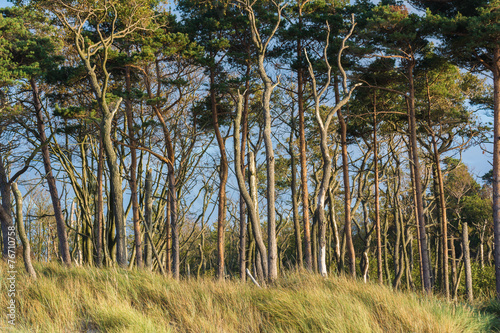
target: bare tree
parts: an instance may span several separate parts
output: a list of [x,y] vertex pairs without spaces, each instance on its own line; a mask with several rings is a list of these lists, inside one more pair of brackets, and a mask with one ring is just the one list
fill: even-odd
[[[125,219],[123,209],[123,202],[122,179],[116,152],[111,137],[114,118],[119,109],[122,99],[110,101],[107,96],[110,80],[110,74],[107,68],[109,53],[116,40],[125,38],[137,30],[144,30],[152,18],[147,1],[131,1],[126,4],[127,9],[126,16],[119,1],[107,1],[96,5],[94,2],[80,1],[71,4],[65,1],[43,1],[45,8],[52,12],[69,31],[73,38],[73,45],[85,67],[95,97],[99,106],[101,113],[100,133],[106,155],[106,159],[110,173],[110,183],[112,195],[112,206],[116,228],[116,244],[117,248],[116,257],[119,267],[127,267],[127,254],[125,228]],[[96,39],[88,39],[86,32],[90,27]],[[94,61],[99,62],[102,73],[98,73]]]
[[267,195],[268,239],[268,278],[271,282],[278,277],[277,264],[278,259],[277,255],[276,229],[275,206],[275,161],[274,152],[271,134],[271,109],[270,102],[272,93],[279,83],[279,76],[276,83],[273,83],[266,70],[264,62],[269,44],[275,35],[281,22],[281,14],[284,7],[274,1],[271,1],[277,10],[277,20],[271,31],[264,41],[257,25],[257,21],[253,7],[256,1],[244,0],[246,1],[236,0],[243,8],[247,12],[251,30],[253,42],[257,50],[258,67],[257,70],[264,85],[264,90],[262,96],[262,104],[264,111],[264,140],[266,153],[267,181]]
[[[243,97],[239,92],[236,109],[236,114],[234,124],[234,155],[235,171],[238,183],[239,190],[245,201],[252,228],[253,235],[257,244],[259,255],[263,270],[264,277],[267,277],[267,263],[266,248],[262,236],[256,198],[252,198],[251,194],[248,191],[245,183],[245,179],[241,168],[242,162],[240,151],[240,147],[241,133],[240,135],[241,120],[243,108]],[[250,192],[256,193],[255,174],[255,167],[254,154],[250,150],[249,155],[249,171],[251,179],[250,182],[250,187],[254,189]]]
[[[320,275],[327,276],[326,257],[326,231],[325,202],[327,191],[329,187],[332,167],[332,162],[327,141],[328,139],[328,132],[331,121],[333,117],[341,108],[347,104],[355,88],[362,84],[358,83],[350,88],[339,102],[333,107],[327,109],[326,118],[323,119],[321,112],[321,98],[330,85],[331,79],[331,67],[328,60],[327,51],[329,44],[330,29],[327,23],[328,32],[324,52],[324,57],[327,68],[327,80],[323,87],[318,90],[313,67],[306,51],[306,55],[309,66],[309,72],[312,82],[312,91],[315,104],[315,117],[319,127],[321,136],[320,140],[321,153],[323,161],[323,173],[319,190],[317,195],[317,199],[315,211],[315,223],[318,225],[319,241],[318,267]],[[354,15],[351,16],[351,28],[347,35],[343,38],[340,49],[337,56],[337,63],[343,79],[344,86],[346,86],[347,77],[341,63],[342,52],[348,47],[344,44],[352,34],[355,28]]]

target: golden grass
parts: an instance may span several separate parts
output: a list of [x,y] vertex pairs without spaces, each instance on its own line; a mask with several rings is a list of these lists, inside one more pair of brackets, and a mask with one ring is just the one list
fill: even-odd
[[[249,283],[244,284],[237,281],[220,282],[210,279],[182,281],[178,282],[153,273],[112,269],[76,268],[66,269],[56,264],[36,264],[39,280],[31,281],[18,267],[17,282],[17,315],[15,328],[9,330],[15,332],[231,332],[472,332],[489,332],[497,320],[493,315],[481,314],[468,306],[449,304],[437,298],[408,293],[393,292],[389,288],[335,277],[324,279],[318,276],[304,273],[288,273],[274,285],[266,289],[260,289]],[[5,310],[9,300],[6,290],[6,268],[4,264],[0,268],[0,307]],[[0,319],[0,332],[9,326],[5,316]]]

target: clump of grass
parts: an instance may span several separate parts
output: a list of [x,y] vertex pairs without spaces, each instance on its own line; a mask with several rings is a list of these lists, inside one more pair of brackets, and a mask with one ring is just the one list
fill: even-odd
[[[73,268],[68,269],[55,264],[36,264],[39,279],[33,281],[23,274],[18,272],[17,291],[17,317],[14,331],[47,332],[440,332],[487,332],[494,328],[497,316],[475,310],[465,305],[449,304],[435,297],[392,291],[386,287],[334,277],[327,279],[304,273],[288,274],[267,289],[260,289],[251,284],[244,284],[237,281],[220,282],[208,279],[177,281],[153,273],[115,269]],[[7,293],[1,293],[0,306],[5,309],[8,301]],[[9,327],[4,315],[0,321],[0,327]],[[6,286],[5,274],[0,274],[0,285]]]

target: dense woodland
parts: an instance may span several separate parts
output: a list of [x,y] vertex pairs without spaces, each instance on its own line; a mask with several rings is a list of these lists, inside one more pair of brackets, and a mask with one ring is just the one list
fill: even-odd
[[[65,265],[111,266],[149,270],[179,278],[207,276],[246,280],[246,269],[262,284],[271,283],[284,272],[302,268],[326,276],[343,274],[404,289],[441,293],[451,299],[500,294],[500,264],[494,265],[500,261],[500,142],[500,1],[368,1],[302,0],[281,2],[249,0],[181,0],[168,5],[160,1],[31,0],[17,2],[0,15],[0,215],[4,259],[9,259],[9,231],[16,226],[18,254],[32,278],[37,278],[30,261],[57,261]],[[493,142],[493,152],[486,152],[494,168],[478,180],[459,157],[465,149]],[[493,122],[481,121],[479,114],[490,113]]]

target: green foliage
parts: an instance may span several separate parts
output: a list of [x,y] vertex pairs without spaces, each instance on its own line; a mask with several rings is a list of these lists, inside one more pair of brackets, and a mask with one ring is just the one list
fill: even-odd
[[472,269],[473,293],[477,299],[489,299],[495,297],[495,271],[493,266],[484,266],[482,269],[479,264],[475,263],[471,266]]
[[1,8],[0,27],[0,34],[2,37],[0,40],[0,81],[4,84],[12,80],[39,76],[63,59],[55,53],[61,48],[60,42],[56,38],[55,31],[49,24],[49,20],[40,13],[17,7]]
[[492,222],[492,218],[493,214],[492,209],[492,203],[490,198],[483,198],[479,195],[474,193],[474,194],[466,196],[463,200],[462,205],[462,215],[465,221],[479,225],[485,223],[485,221]]
[[[431,25],[437,33],[442,36],[444,42],[440,48],[441,52],[458,64],[477,70],[482,68],[491,71],[493,67],[493,49],[500,47],[500,41],[499,37],[500,27],[498,23],[500,19],[498,10],[497,9],[500,4],[499,0],[476,0],[474,1],[457,1],[449,2],[444,9],[439,6],[431,6],[431,10],[427,10],[427,16]],[[433,5],[437,1],[428,1]]]

